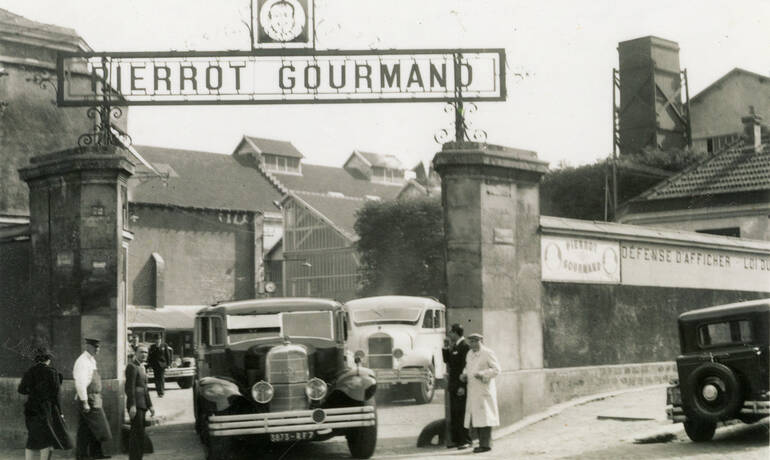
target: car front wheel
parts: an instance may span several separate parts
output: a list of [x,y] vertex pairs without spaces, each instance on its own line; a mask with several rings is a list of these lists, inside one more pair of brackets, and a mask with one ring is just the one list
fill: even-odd
[[716,422],[697,420],[688,420],[684,422],[685,432],[692,441],[697,442],[704,442],[709,441],[714,437],[716,426]]
[[419,383],[413,384],[413,390],[415,399],[418,404],[424,404],[432,402],[435,392],[435,374],[433,366],[430,366],[427,370],[426,368],[427,374],[423,382]]
[[[377,435],[377,417],[375,408],[375,424],[372,426],[368,426],[350,429],[346,435],[348,446],[352,457],[359,459],[368,459],[373,455],[376,447]],[[376,405],[373,398],[365,403],[367,405]]]

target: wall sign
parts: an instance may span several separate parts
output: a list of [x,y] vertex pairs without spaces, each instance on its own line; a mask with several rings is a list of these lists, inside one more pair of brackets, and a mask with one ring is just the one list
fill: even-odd
[[618,284],[621,280],[620,274],[619,243],[600,240],[580,238],[541,236],[541,267],[543,281],[559,281],[589,283],[611,283]]
[[[464,101],[502,101],[506,99],[505,76],[505,53],[503,49],[413,50],[373,50],[327,51],[277,49],[248,52],[173,52],[59,53],[57,65],[57,102],[59,106],[92,106],[107,101],[113,105],[166,105],[247,104],[394,102],[451,102],[456,98],[455,89],[459,84]],[[74,71],[90,75],[90,85],[69,77]]]
[[623,284],[649,286],[682,287],[727,290],[766,291],[770,277],[770,255],[723,250],[643,243],[621,242],[621,259],[623,278]]

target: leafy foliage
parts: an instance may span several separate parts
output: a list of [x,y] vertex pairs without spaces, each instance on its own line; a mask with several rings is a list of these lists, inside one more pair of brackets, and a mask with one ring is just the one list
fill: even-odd
[[440,201],[436,198],[416,198],[407,200],[381,202],[369,201],[357,213],[355,230],[359,238],[357,247],[360,258],[360,271],[362,282],[359,292],[361,296],[384,295],[413,295],[437,297],[442,303],[445,299],[444,275],[443,216]]

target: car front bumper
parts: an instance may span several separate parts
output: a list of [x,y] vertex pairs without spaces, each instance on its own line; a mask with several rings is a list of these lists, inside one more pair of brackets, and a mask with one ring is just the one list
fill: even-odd
[[351,428],[371,426],[376,424],[375,410],[373,406],[302,410],[266,413],[210,416],[208,420],[209,435],[214,436],[228,436],[315,431],[321,431],[330,429]]
[[374,369],[378,386],[396,384],[419,383],[426,381],[429,377],[428,371],[426,369],[414,368],[407,368],[403,369]]

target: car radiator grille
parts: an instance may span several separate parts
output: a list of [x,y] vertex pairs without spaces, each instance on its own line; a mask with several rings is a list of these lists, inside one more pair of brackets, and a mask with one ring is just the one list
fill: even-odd
[[391,336],[384,335],[372,335],[368,340],[368,347],[369,351],[368,364],[370,368],[383,368],[392,369],[393,365],[392,351],[393,343]]
[[274,387],[274,395],[270,405],[270,411],[300,410],[307,409],[308,404],[304,389],[307,382],[309,373],[307,356],[304,351],[297,349],[291,349],[283,351],[272,351],[268,358],[269,362],[268,367],[269,371],[268,380]]

